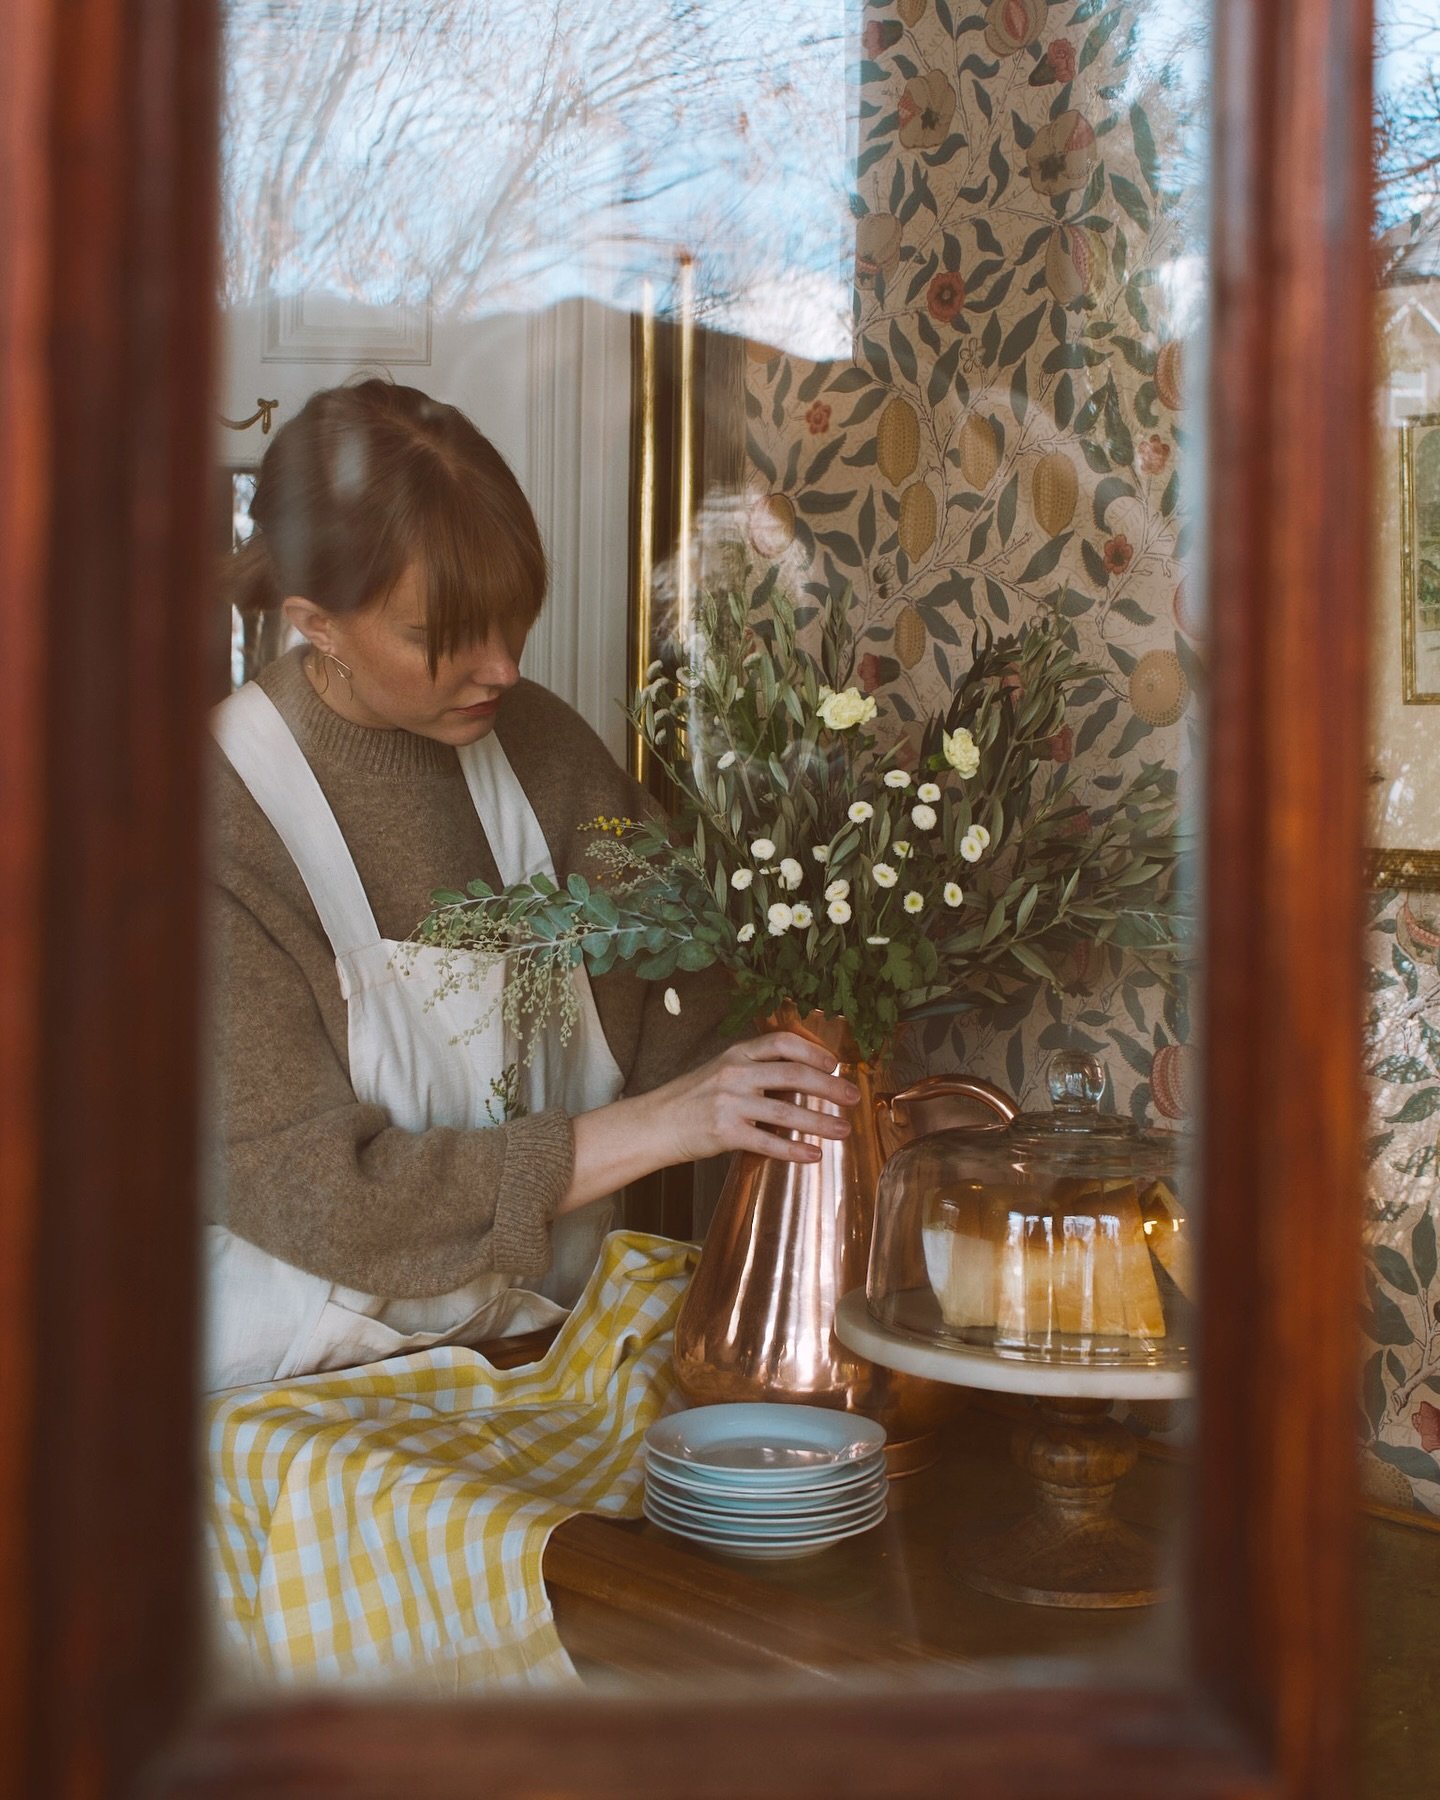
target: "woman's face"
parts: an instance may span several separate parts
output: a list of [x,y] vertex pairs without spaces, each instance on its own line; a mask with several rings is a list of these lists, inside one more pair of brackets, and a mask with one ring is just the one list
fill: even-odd
[[342,660],[352,671],[350,685],[330,665],[325,686],[325,666],[307,656],[307,670],[322,699],[350,722],[371,728],[399,729],[457,747],[475,742],[492,731],[502,696],[520,680],[519,663],[528,631],[526,627],[493,628],[486,639],[440,659],[432,676],[427,659],[424,587],[420,565],[413,563],[386,597],[348,616],[328,613],[304,600],[287,600],[286,613],[318,651]]

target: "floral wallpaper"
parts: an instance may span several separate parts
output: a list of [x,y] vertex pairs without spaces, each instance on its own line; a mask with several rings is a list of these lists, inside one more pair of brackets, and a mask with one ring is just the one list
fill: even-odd
[[[1149,10],[1128,0],[997,0],[972,10],[940,0],[874,0],[865,13],[859,90],[853,357],[815,364],[752,344],[747,368],[748,532],[757,558],[781,563],[797,590],[854,589],[863,683],[896,733],[906,732],[947,697],[977,626],[1005,630],[1053,608],[1071,622],[1096,675],[1076,694],[1072,724],[1052,741],[1053,758],[1082,764],[1095,815],[1141,763],[1162,764],[1174,780],[1191,755],[1201,671],[1198,621],[1187,601],[1181,472],[1186,452],[1185,332],[1194,314],[1192,184],[1185,176],[1197,100],[1182,83],[1183,46],[1147,42]],[[1189,1023],[1183,994],[1167,993],[1157,974],[1080,946],[1063,995],[1030,989],[1005,1008],[929,1024],[909,1052],[929,1069],[963,1065],[1037,1104],[1048,1054],[1061,1047],[1090,1049],[1107,1061],[1117,1106],[1150,1123],[1178,1123],[1186,1107]]]
[[1389,893],[1376,895],[1366,956],[1370,1002],[1366,1022],[1366,1071],[1370,1082],[1372,1134],[1367,1144],[1366,1352],[1362,1382],[1363,1486],[1368,1497],[1381,1503],[1440,1514],[1440,1291],[1437,1275],[1437,1167],[1440,1161],[1440,895]]

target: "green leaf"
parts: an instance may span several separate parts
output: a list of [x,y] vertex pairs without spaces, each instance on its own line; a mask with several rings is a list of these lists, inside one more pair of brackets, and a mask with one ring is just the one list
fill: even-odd
[[1131,106],[1130,115],[1131,134],[1140,170],[1152,197],[1159,197],[1159,160],[1151,126],[1144,108],[1137,102]]
[[1414,1124],[1429,1118],[1440,1106],[1440,1088],[1431,1088],[1410,1096],[1398,1113],[1387,1116],[1387,1122],[1394,1124]]
[[1391,1247],[1383,1245],[1375,1245],[1370,1248],[1370,1256],[1381,1276],[1391,1286],[1406,1294],[1415,1295],[1419,1292],[1414,1274],[1403,1256]]
[[1366,1361],[1362,1382],[1363,1406],[1372,1434],[1377,1433],[1386,1408],[1386,1390],[1383,1371],[1384,1351],[1377,1351]]
[[1435,1218],[1433,1213],[1427,1210],[1421,1216],[1411,1233],[1411,1257],[1415,1273],[1421,1286],[1428,1289],[1435,1279],[1437,1271],[1437,1244]]
[[1074,533],[1070,531],[1065,531],[1041,547],[1033,555],[1018,579],[1022,587],[1052,572],[1056,566],[1066,546]]
[[1011,478],[1001,495],[997,510],[997,522],[1002,545],[1007,544],[1013,531],[1017,509],[1019,485],[1019,475],[1018,470]]
[[1017,321],[1004,338],[998,360],[1001,367],[1007,366],[1021,359],[1034,344],[1048,303],[1043,302]]
[[1432,1482],[1440,1482],[1440,1466],[1433,1457],[1413,1446],[1399,1446],[1378,1442],[1373,1447],[1375,1455],[1394,1466],[1411,1479]]
[[1149,207],[1141,191],[1129,180],[1112,172],[1110,179],[1110,185],[1118,203],[1143,232],[1149,233],[1154,226]]
[[600,889],[591,889],[584,903],[585,918],[600,926],[612,929],[618,925],[619,913],[614,901],[609,894]]
[[1136,491],[1132,483],[1126,478],[1119,475],[1111,475],[1097,484],[1093,502],[1093,512],[1096,525],[1100,530],[1108,530],[1106,515],[1111,504],[1121,497],[1135,498]]
[[1414,1335],[1402,1311],[1394,1301],[1378,1290],[1372,1288],[1370,1296],[1370,1316],[1365,1326],[1366,1335],[1376,1344],[1406,1346],[1414,1343]]

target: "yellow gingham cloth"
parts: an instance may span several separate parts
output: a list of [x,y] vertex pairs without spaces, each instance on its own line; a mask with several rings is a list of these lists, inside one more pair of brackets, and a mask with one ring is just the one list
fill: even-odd
[[540,1566],[551,1530],[578,1511],[638,1517],[643,1487],[643,1435],[675,1392],[670,1362],[672,1328],[696,1252],[685,1244],[619,1231],[610,1236],[584,1294],[541,1362],[500,1372],[469,1348],[442,1346],[357,1369],[229,1390],[208,1408],[209,1496],[207,1539],[224,1639],[261,1681],[418,1679],[445,1692],[495,1683],[540,1685],[577,1679],[554,1626]]

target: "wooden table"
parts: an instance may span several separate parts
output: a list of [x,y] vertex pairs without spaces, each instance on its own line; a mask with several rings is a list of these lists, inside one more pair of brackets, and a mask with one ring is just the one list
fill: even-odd
[[[965,1587],[945,1566],[958,1535],[1003,1524],[1027,1509],[1033,1495],[1008,1452],[1018,1413],[977,1402],[947,1430],[942,1458],[934,1468],[891,1484],[891,1513],[878,1529],[813,1556],[782,1562],[750,1563],[708,1553],[646,1522],[577,1517],[553,1534],[544,1566],[562,1639],[586,1677],[602,1687],[624,1677],[692,1685],[698,1677],[752,1673],[842,1683],[862,1674],[912,1679],[920,1666],[969,1681],[1003,1661],[1059,1658],[1100,1674],[1166,1678],[1179,1670],[1178,1605],[1104,1613],[1065,1612],[997,1599]],[[1187,1472],[1177,1458],[1147,1456],[1119,1492],[1117,1512],[1172,1543],[1182,1516]]]

